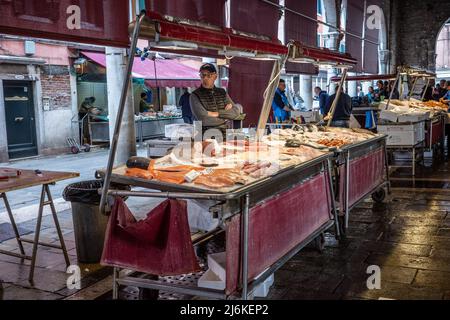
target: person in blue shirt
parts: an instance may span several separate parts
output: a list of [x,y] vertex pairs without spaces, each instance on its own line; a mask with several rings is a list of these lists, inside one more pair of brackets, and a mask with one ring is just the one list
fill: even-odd
[[326,105],[329,98],[329,96],[327,92],[323,90],[319,87],[315,87],[314,91],[315,91],[316,96],[318,97],[319,103],[320,112],[323,116],[324,114]]
[[[450,106],[450,90],[448,90],[445,94],[441,99],[441,102],[446,104]],[[450,86],[448,87],[449,88],[450,88]]]
[[294,109],[289,105],[288,99],[285,93],[286,87],[285,80],[280,79],[278,87],[276,90],[272,104],[272,108],[274,116],[276,122],[284,122],[290,119],[290,111]]
[[182,96],[180,97],[178,105],[181,106],[182,112],[182,117],[185,123],[190,124],[194,123],[193,122],[193,117],[191,108],[190,103],[190,94],[188,90],[188,88],[183,88],[184,92]]
[[370,103],[373,103],[375,100],[375,92],[373,87],[371,86],[369,86],[368,90],[368,94],[366,95],[368,99],[369,104]]

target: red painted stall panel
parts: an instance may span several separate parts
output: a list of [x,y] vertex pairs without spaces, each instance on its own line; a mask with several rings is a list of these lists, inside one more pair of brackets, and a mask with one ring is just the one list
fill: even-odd
[[[383,148],[379,148],[362,157],[350,161],[349,188],[349,206],[353,205],[360,200],[372,190],[383,182],[385,178],[385,156]],[[345,182],[346,172],[345,167],[343,164],[340,168],[340,186],[339,191],[341,208],[342,212],[344,211],[345,199]]]
[[426,147],[428,147],[428,148],[439,143],[443,136],[444,132],[444,125],[442,121],[437,121],[439,122],[431,123],[431,146],[430,145],[430,134],[428,130],[425,135],[426,143]]
[[148,10],[155,11],[163,15],[169,15],[175,17],[212,24],[218,26],[224,26],[225,16],[224,5],[226,0],[146,0],[146,9]]
[[[249,217],[249,279],[253,279],[278,260],[331,219],[331,198],[329,192],[328,181],[326,174],[322,173],[303,183],[252,208]],[[226,271],[226,294],[233,294],[239,286],[240,264],[239,258],[240,248],[240,221],[241,215],[235,215],[227,225],[226,234]]]
[[94,44],[125,47],[129,46],[128,26],[129,18],[128,1],[118,0],[49,0],[45,1],[39,0],[5,0],[0,2],[0,33],[35,37]]

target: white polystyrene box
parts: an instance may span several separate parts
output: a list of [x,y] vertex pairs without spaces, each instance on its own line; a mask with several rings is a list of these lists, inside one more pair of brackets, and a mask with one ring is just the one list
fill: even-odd
[[177,139],[185,137],[192,137],[193,135],[193,125],[187,124],[168,124],[170,125],[165,125],[165,137],[168,138],[173,139]]
[[380,119],[387,120],[393,122],[397,122],[398,118],[398,114],[395,112],[387,110],[384,110],[380,112]]
[[200,287],[219,290],[224,290],[226,285],[226,282],[222,280],[213,272],[209,269],[199,278],[198,282],[198,286]]
[[257,287],[253,293],[254,296],[263,298],[267,297],[268,294],[271,286],[273,285],[274,281],[274,274],[271,274],[266,280]]
[[221,280],[226,281],[226,252],[221,252],[219,253],[209,254],[208,257],[208,265],[209,269],[215,273]]

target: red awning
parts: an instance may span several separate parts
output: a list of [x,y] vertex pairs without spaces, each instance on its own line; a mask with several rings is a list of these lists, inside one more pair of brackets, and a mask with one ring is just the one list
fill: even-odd
[[[137,78],[145,79],[146,85],[150,87],[196,87],[200,86],[200,80],[198,70],[190,67],[184,64],[174,60],[164,59],[156,59],[155,61],[147,59],[143,62],[139,57],[135,57],[133,66],[132,77]],[[106,68],[106,59],[105,54],[101,53],[87,52],[80,52],[85,56],[96,63]],[[155,63],[156,65],[156,78],[155,75]]]

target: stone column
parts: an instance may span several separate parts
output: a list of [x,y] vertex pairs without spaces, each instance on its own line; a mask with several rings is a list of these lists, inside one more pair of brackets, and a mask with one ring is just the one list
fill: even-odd
[[379,50],[379,62],[380,74],[388,74],[392,71],[390,71],[389,59],[391,55],[391,52],[388,50]]
[[[347,86],[348,92],[347,92],[350,97],[354,97],[357,96],[357,82],[355,81],[347,81]],[[356,73],[352,72],[349,72],[348,75],[349,77],[354,76],[356,76]]]
[[310,75],[301,75],[300,78],[300,95],[304,101],[304,106],[308,109],[312,109],[313,104],[312,85],[312,76]]
[[[106,60],[107,82],[108,107],[109,119],[109,127],[110,141],[112,141],[116,119],[119,107],[120,99],[126,71],[126,65],[128,58],[124,49],[110,47],[106,47]],[[136,155],[136,144],[133,97],[132,88],[132,82],[130,78],[130,83],[123,116],[114,165],[124,164],[130,156]]]

